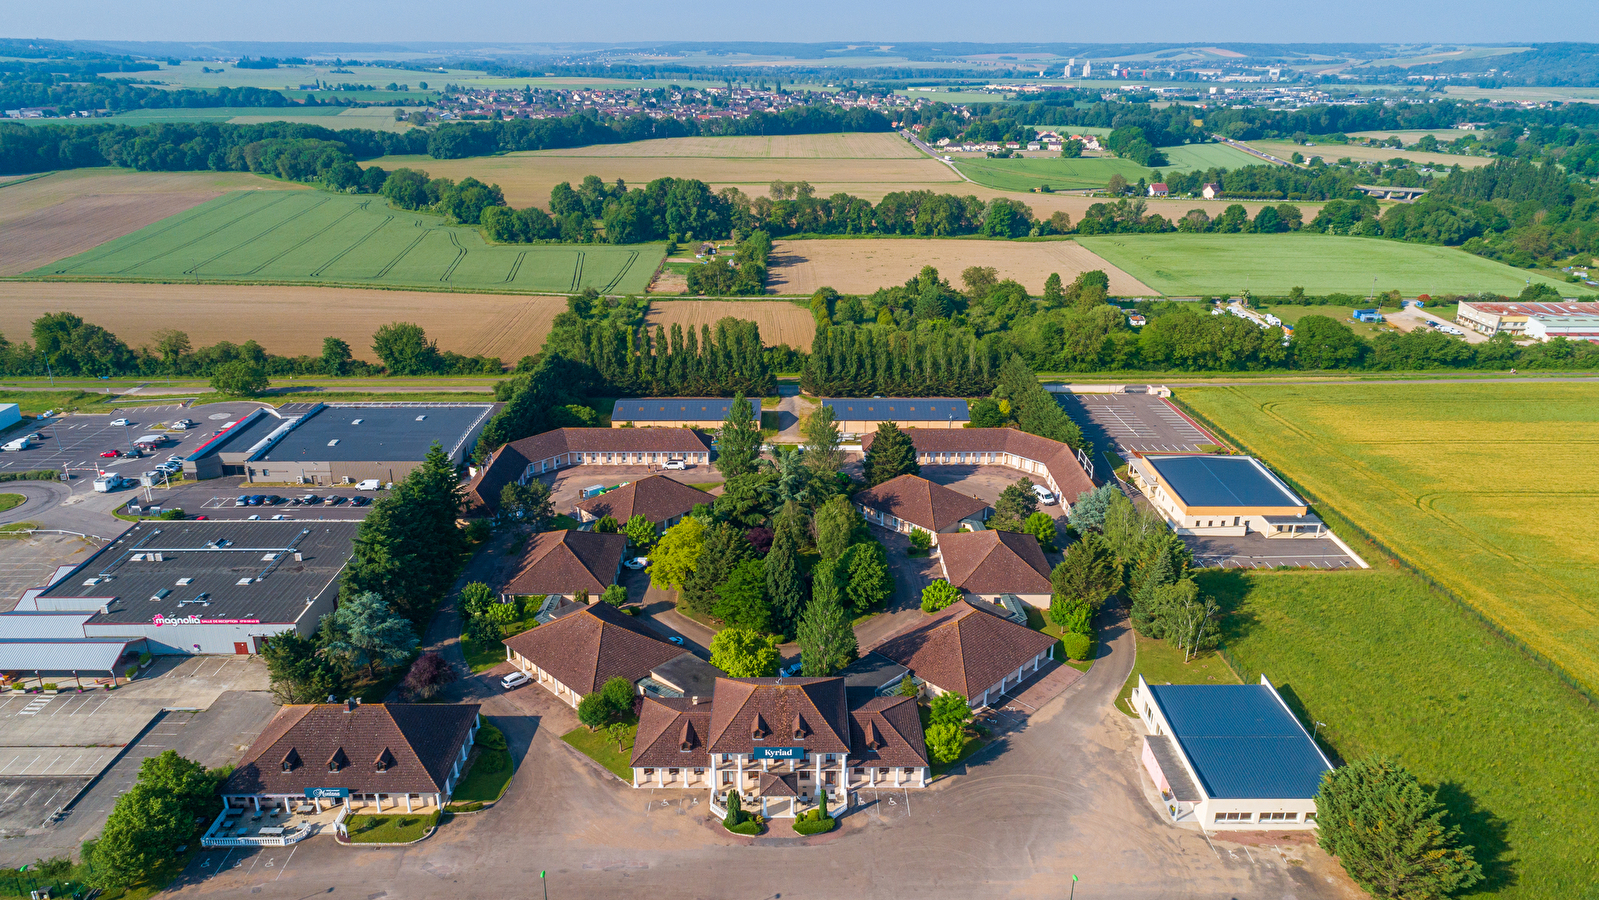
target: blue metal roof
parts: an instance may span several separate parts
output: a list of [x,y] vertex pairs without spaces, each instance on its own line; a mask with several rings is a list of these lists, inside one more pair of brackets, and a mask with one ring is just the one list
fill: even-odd
[[[616,400],[611,418],[613,422],[690,421],[722,420],[726,418],[734,398],[638,398]],[[761,398],[746,398],[758,417],[761,407]]]
[[1201,455],[1181,455],[1177,456],[1148,456],[1147,460],[1186,505],[1198,507],[1302,507],[1308,505],[1253,457]]
[[821,403],[832,408],[837,420],[954,421],[970,421],[968,403],[963,399],[939,398],[874,398],[870,399],[823,399]]
[[1148,685],[1149,693],[1160,707],[1175,739],[1198,776],[1208,797],[1222,799],[1310,799],[1318,792],[1322,776],[1332,766],[1268,684],[1249,685]]

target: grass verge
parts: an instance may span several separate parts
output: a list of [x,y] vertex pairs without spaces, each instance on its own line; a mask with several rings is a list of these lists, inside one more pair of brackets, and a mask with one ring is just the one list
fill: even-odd
[[421,839],[439,821],[439,812],[425,814],[353,815],[346,820],[350,843],[408,843]]
[[1079,671],[1085,672],[1092,667],[1097,651],[1097,635],[1092,638],[1086,660],[1069,660],[1061,641],[1066,633],[1063,629],[1048,620],[1043,610],[1027,607],[1027,627],[1057,639],[1056,645],[1051,651],[1054,658]]
[[603,728],[592,732],[585,726],[580,726],[563,735],[561,739],[598,763],[624,781],[631,783],[632,775],[630,756],[638,725],[636,718],[630,718],[624,721],[626,728],[625,738],[620,749],[607,730]]
[[0,493],[0,512],[8,511],[21,505],[26,499],[23,495],[8,493]]
[[475,761],[453,793],[451,798],[453,803],[487,803],[496,801],[505,793],[514,771],[508,750],[480,747]]
[[1220,655],[1214,652],[1203,653],[1185,662],[1183,652],[1165,641],[1144,637],[1134,632],[1136,645],[1135,664],[1117,699],[1116,708],[1124,714],[1134,716],[1127,702],[1141,673],[1149,684],[1238,684],[1239,680]]

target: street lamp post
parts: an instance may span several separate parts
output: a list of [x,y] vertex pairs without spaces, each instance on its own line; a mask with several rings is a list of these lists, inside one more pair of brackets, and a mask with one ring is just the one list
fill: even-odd
[[1313,742],[1315,741],[1320,727],[1325,727],[1326,723],[1318,721],[1315,721],[1313,731]]

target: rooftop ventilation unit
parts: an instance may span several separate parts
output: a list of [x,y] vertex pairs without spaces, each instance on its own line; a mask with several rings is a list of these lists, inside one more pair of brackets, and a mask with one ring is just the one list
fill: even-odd
[[176,582],[176,586],[186,586],[192,583],[193,579],[192,577],[181,577]]
[[247,576],[239,579],[236,583],[238,585],[247,585],[252,583],[253,579],[252,577]]
[[327,446],[332,447],[336,446],[339,442],[340,439],[335,438],[328,441]]
[[424,414],[422,415],[418,415],[415,420],[419,422],[424,420],[428,417]]
[[352,420],[352,425],[358,425],[365,421],[361,418],[356,418]]

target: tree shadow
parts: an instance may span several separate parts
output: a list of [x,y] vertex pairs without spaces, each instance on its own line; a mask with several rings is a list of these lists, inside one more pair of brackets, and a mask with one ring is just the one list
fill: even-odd
[[1220,624],[1223,645],[1247,636],[1258,623],[1257,616],[1244,609],[1244,602],[1253,587],[1242,569],[1204,569],[1194,572],[1202,596],[1214,597],[1223,612]]
[[1464,843],[1474,847],[1474,857],[1482,868],[1483,880],[1464,895],[1495,894],[1516,884],[1517,880],[1513,859],[1509,857],[1508,828],[1504,821],[1484,807],[1458,782],[1444,781],[1437,786],[1437,799],[1449,810],[1445,822],[1460,826]]

